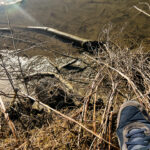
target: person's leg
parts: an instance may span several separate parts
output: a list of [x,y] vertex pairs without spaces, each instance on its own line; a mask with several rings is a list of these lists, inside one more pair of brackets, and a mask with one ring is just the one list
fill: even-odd
[[150,148],[150,120],[148,115],[146,111],[142,105],[137,102],[133,101],[128,101],[121,106],[118,116],[117,123],[117,134],[119,143],[121,150],[149,150]]

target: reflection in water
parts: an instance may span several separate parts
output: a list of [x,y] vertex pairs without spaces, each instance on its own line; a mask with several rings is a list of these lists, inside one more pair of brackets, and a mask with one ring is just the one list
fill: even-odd
[[0,6],[6,5],[10,5],[18,3],[22,1],[23,0],[0,0]]
[[[139,3],[139,0],[131,0],[133,1],[125,0],[79,0],[81,1],[73,0],[24,0],[23,3],[14,6],[8,9],[9,18],[12,25],[28,25],[35,26],[39,25],[42,26],[46,26],[54,28],[64,32],[79,36],[87,39],[98,40],[110,40],[116,43],[123,44],[132,49],[137,47],[141,45],[147,45],[143,47],[150,47],[150,25],[149,27],[150,22],[150,18],[136,10],[134,7],[134,5],[150,14],[149,8],[147,4],[150,4],[150,0],[144,0],[144,3]],[[7,22],[6,16],[0,9],[0,24],[3,22]]]
[[33,22],[35,24],[40,25],[37,20],[32,17],[30,13],[29,15],[29,13],[25,11],[25,9],[21,7],[22,6],[17,4],[20,4],[24,1],[22,0],[0,0],[0,6],[9,6],[4,9],[4,14],[6,9],[7,11],[9,16],[8,16],[9,18],[10,14],[14,14],[16,12],[22,16],[20,20],[20,22],[21,22],[23,18],[28,20],[29,22]]

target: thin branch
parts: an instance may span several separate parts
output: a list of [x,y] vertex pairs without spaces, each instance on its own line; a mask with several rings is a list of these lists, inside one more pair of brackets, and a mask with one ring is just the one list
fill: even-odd
[[[6,10],[7,16],[8,26],[9,26],[12,38],[13,46],[16,52],[17,49],[15,43],[15,41],[12,28],[10,22],[8,14],[8,13]],[[22,66],[19,55],[17,55],[19,67],[22,78],[24,78],[24,74],[22,68]],[[28,86],[26,82],[24,80],[24,84],[27,94],[29,94],[29,92],[27,86]]]
[[149,9],[150,11],[150,4],[146,2],[139,2],[139,4],[143,4],[147,6]]
[[138,6],[133,6],[135,9],[149,17],[150,17],[150,14],[149,14],[143,10],[137,7]]
[[94,104],[93,115],[93,131],[96,132],[96,108],[97,94],[97,90],[98,86],[97,85],[95,94],[94,98],[94,102],[93,106]]
[[[81,122],[86,121],[86,116],[89,102],[92,96],[93,92],[97,90],[98,87],[104,78],[104,76],[102,77],[100,81],[99,81],[97,85],[95,84],[98,82],[96,82],[98,79],[102,70],[105,68],[103,66],[102,68],[97,74],[91,86],[91,88],[89,92],[88,91],[88,95],[84,98],[84,103],[81,109],[80,108],[80,112],[82,109]],[[81,134],[81,126],[79,129],[78,141],[78,145],[79,145],[79,141]]]
[[148,110],[150,108],[150,104],[149,104],[148,100],[146,100],[142,93],[139,91],[134,83],[128,76],[124,74],[120,71],[115,68],[110,66],[110,65],[103,62],[101,62],[90,56],[86,54],[84,54],[84,55],[98,63],[99,65],[103,65],[111,69],[112,70],[114,70],[116,72],[128,81],[128,82],[131,86],[136,95],[137,96],[140,103],[145,105],[146,109]]
[[14,92],[15,94],[16,92],[16,88],[14,86],[13,80],[10,74],[7,69],[3,60],[3,56],[1,55],[0,54],[0,58],[2,62],[2,67],[3,67],[7,77],[11,85]]

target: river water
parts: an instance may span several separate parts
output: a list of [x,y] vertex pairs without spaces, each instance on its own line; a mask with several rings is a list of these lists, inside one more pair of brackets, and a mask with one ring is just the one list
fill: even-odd
[[150,44],[150,17],[149,17],[135,9],[134,6],[136,6],[150,14],[150,0],[104,0],[24,0],[21,4],[14,5],[7,8],[0,7],[0,22],[1,26],[7,25],[7,20],[6,9],[8,12],[9,19],[12,25],[34,25],[47,26],[55,28],[59,30],[79,36],[84,38],[88,38],[94,40],[110,40],[122,46],[126,46],[132,49],[142,46],[147,50],[149,50]]

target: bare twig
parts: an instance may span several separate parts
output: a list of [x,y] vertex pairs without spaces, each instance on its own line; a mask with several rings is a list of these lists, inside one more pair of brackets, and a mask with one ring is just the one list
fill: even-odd
[[106,125],[109,117],[110,111],[112,105],[112,101],[113,101],[116,90],[118,83],[112,83],[112,92],[109,99],[108,104],[108,106],[106,106],[106,113],[104,113],[105,115],[103,119],[101,119],[106,121],[101,123],[103,124],[100,125],[102,125],[102,129],[103,129],[102,133],[103,135],[106,131],[106,127],[108,127]]
[[[15,50],[16,52],[17,50],[15,43],[13,32],[10,22],[8,14],[8,13],[6,10],[7,16],[8,26],[9,26],[12,38],[13,46]],[[20,58],[18,54],[18,62],[21,75],[24,80],[24,76],[22,68]],[[24,85],[27,93],[28,95],[29,93],[27,86],[27,82],[24,81]]]
[[[110,144],[111,142],[112,137],[111,139],[111,134],[112,122],[112,118],[113,112],[111,111],[109,119],[109,140]],[[109,144],[109,150],[111,150],[111,146]]]
[[96,108],[97,94],[97,90],[98,86],[97,85],[96,90],[94,99],[94,103],[93,106],[94,104],[93,115],[93,131],[96,132]]
[[[93,113],[93,130],[96,134],[96,105],[97,97],[97,93],[98,85],[95,90],[96,90],[96,91],[94,95],[94,101],[93,99],[94,103],[93,106],[94,104]],[[96,148],[96,143],[95,141],[94,148],[95,150]]]
[[[80,112],[82,109],[81,122],[86,121],[86,117],[88,105],[94,91],[96,92],[97,89],[100,84],[104,78],[104,76],[98,81],[98,77],[100,76],[100,72],[105,68],[103,66],[102,68],[97,74],[92,84],[89,94],[85,97],[84,102],[84,104],[82,108],[80,108]],[[80,138],[81,136],[81,127],[79,128],[78,141],[78,147],[79,145]],[[97,80],[98,82],[98,83],[96,82]],[[95,84],[97,83],[97,85]]]
[[90,56],[86,54],[84,55],[98,63],[100,66],[101,64],[111,69],[112,70],[114,70],[116,72],[128,81],[128,82],[131,86],[136,95],[137,96],[140,103],[145,105],[145,106],[147,110],[150,109],[150,103],[149,105],[148,101],[143,95],[137,88],[133,81],[126,75],[124,74],[120,71],[106,63],[102,62],[101,62]]
[[149,17],[150,17],[150,14],[149,14],[143,10],[137,7],[138,6],[133,6],[135,9]]
[[87,120],[86,119],[87,110],[89,102],[92,95],[95,90],[95,89],[97,86],[98,85],[101,83],[104,78],[104,76],[102,77],[100,81],[98,81],[98,77],[99,78],[101,73],[104,68],[103,66],[101,69],[97,74],[91,86],[90,91],[89,93],[88,91],[88,93],[84,100],[85,106],[84,104],[85,107],[83,109],[83,113],[84,111],[83,116],[84,116],[83,120]]

